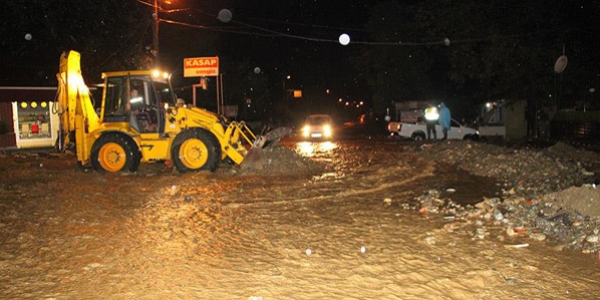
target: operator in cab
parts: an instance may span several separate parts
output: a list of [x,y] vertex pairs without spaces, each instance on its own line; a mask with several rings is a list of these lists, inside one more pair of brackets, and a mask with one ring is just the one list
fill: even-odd
[[135,101],[139,102],[143,101],[142,97],[139,96],[139,91],[138,93],[137,89],[133,88],[130,92],[130,97],[129,101],[126,102],[125,107],[125,113],[130,122],[130,126],[135,129],[135,130],[140,131],[140,127],[137,118],[136,113],[132,111],[132,109],[131,104],[137,102]]
[[153,132],[157,130],[157,125],[152,119],[151,115],[152,111],[147,108],[147,104],[144,99],[140,93],[137,88],[132,88],[130,92],[130,96],[128,104],[130,106],[126,107],[126,113],[127,113],[130,121],[131,127],[135,129],[139,132]]

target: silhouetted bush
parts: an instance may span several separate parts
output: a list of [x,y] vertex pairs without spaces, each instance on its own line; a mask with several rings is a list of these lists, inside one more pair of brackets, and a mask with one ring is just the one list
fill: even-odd
[[2,135],[8,133],[8,127],[6,123],[7,122],[5,122],[1,120],[0,121],[0,135]]

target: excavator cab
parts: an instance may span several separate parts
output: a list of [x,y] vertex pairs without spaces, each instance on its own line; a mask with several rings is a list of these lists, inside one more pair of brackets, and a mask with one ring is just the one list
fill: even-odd
[[164,103],[170,104],[174,103],[175,97],[167,80],[161,80],[162,77],[151,76],[147,74],[131,75],[133,74],[115,74],[105,73],[105,77],[104,105],[101,110],[101,118],[102,122],[111,123],[128,123],[130,128],[141,134],[146,133],[164,133],[165,118],[164,111]]

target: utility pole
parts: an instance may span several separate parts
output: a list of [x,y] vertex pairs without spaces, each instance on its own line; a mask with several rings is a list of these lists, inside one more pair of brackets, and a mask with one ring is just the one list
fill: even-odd
[[154,0],[154,22],[153,43],[154,65],[155,69],[159,67],[160,60],[159,57],[159,23],[160,21],[158,15],[158,0]]
[[286,84],[286,80],[290,80],[292,76],[288,75],[282,80],[283,86],[283,105],[284,103],[284,106],[287,101],[287,93]]

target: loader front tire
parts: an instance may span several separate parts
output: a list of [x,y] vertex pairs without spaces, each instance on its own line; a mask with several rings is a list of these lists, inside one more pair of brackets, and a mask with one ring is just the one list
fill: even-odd
[[136,146],[131,144],[134,143],[122,135],[118,134],[104,134],[93,145],[91,153],[91,163],[94,170],[102,172],[116,173],[124,171],[133,172],[137,171],[140,161],[140,157],[139,152]]
[[171,154],[174,165],[178,171],[182,173],[205,170],[215,171],[219,163],[221,155],[221,147],[216,137],[206,130],[200,129],[191,129],[182,132],[174,139],[171,150]]

